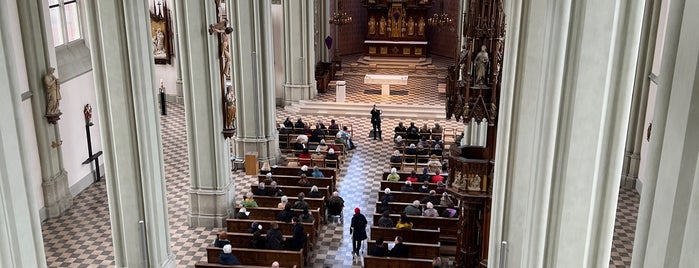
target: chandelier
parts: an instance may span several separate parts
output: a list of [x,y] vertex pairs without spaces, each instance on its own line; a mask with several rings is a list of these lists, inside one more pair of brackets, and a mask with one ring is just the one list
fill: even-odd
[[440,30],[445,26],[451,25],[453,21],[453,19],[448,13],[444,12],[444,1],[440,2],[440,11],[439,13],[435,13],[432,17],[428,19],[428,25],[438,28]]
[[348,13],[342,9],[342,1],[338,1],[338,6],[335,12],[330,16],[329,23],[331,24],[338,25],[338,26],[350,24],[352,21],[352,17],[348,15]]

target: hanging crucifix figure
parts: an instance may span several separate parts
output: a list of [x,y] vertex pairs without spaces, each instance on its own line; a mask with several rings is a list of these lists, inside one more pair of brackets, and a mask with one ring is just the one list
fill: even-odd
[[221,58],[223,59],[224,63],[223,73],[227,80],[231,79],[230,75],[231,57],[229,45],[229,34],[233,32],[233,28],[229,27],[226,27],[228,21],[224,19],[216,24],[209,25],[209,34],[213,34],[215,32],[221,34]]

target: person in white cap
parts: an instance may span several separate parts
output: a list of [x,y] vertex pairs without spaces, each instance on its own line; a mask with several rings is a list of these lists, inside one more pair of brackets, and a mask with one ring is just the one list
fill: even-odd
[[240,262],[235,255],[232,254],[232,247],[229,243],[223,247],[223,251],[224,252],[219,255],[219,264],[228,265],[238,265],[242,264]]

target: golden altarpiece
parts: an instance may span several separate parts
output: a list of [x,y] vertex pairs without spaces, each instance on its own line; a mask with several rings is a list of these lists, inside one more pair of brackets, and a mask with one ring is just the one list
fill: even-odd
[[449,161],[449,181],[447,191],[459,200],[459,231],[457,239],[458,248],[456,256],[457,267],[487,267],[493,174],[498,116],[497,112],[501,83],[500,71],[503,58],[503,46],[505,31],[505,18],[502,0],[468,0],[468,11],[464,15],[463,36],[464,44],[454,65],[450,67],[447,79],[447,101],[446,110],[448,119],[453,118],[464,121],[464,133],[458,143],[451,146]]
[[427,13],[431,6],[431,0],[364,0],[364,5],[367,10],[367,35],[364,42],[365,55],[370,56],[426,57],[428,43],[427,34],[428,18]]

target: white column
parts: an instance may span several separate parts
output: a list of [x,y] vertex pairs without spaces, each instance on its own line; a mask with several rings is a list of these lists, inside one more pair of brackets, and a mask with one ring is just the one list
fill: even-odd
[[695,15],[699,10],[699,3],[695,1],[673,0],[670,4],[659,77],[658,92],[655,105],[653,125],[645,174],[647,174],[642,193],[632,259],[632,267],[692,267],[699,263],[699,257],[696,253],[699,249],[699,232],[695,229],[699,222],[699,139],[699,126],[696,121],[699,116],[699,38],[696,34],[696,27],[699,23],[699,18]]
[[[50,124],[45,117],[46,111],[46,95],[43,77],[50,66],[49,56],[46,50],[46,46],[53,48],[53,40],[47,37],[44,25],[43,6],[45,1],[37,0],[29,0],[25,1],[17,1],[20,21],[29,87],[33,95],[31,100],[33,113],[34,125],[40,161],[44,202],[48,218],[58,217],[72,205],[72,197],[69,191],[68,178],[63,162],[61,145],[54,148],[53,144],[61,144],[59,129],[60,120],[55,124]],[[62,109],[69,109],[63,105]],[[60,69],[58,75],[60,81]]]
[[218,35],[209,35],[207,31],[209,24],[215,24],[217,8],[214,1],[199,1],[177,0],[175,11],[180,35],[179,42],[184,96],[190,171],[190,205],[189,222],[191,226],[223,227],[234,198],[232,181],[230,177],[230,165],[228,145],[222,133],[223,127],[221,81],[219,69]]
[[156,95],[150,29],[147,1],[102,0],[98,1],[86,1],[88,18],[87,22],[91,47],[92,63],[97,92],[97,103],[100,118],[106,171],[106,181],[114,254],[117,267],[174,267],[174,255],[170,247],[167,204],[159,120]]
[[41,231],[40,219],[30,186],[28,166],[25,152],[26,138],[28,133],[24,133],[19,81],[15,56],[18,49],[12,45],[14,37],[12,27],[16,26],[17,22],[11,20],[8,11],[12,11],[15,5],[6,1],[0,11],[0,82],[0,115],[0,267],[46,267],[46,262]]
[[284,99],[285,105],[289,105],[300,100],[311,99],[315,97],[317,93],[315,82],[315,74],[314,70],[315,64],[314,29],[314,1],[283,0],[282,4],[283,8],[284,28],[284,77],[285,81],[284,86]]
[[275,124],[276,118],[274,88],[274,79],[272,39],[271,1],[232,1],[230,12],[234,29],[231,40],[232,55],[233,85],[236,91],[237,99],[238,114],[236,127],[238,131],[236,139],[237,145],[237,155],[243,155],[247,152],[252,151],[258,152],[258,160],[275,163],[280,154],[278,146]]
[[[643,5],[642,1],[572,0],[526,0],[506,2],[508,33],[506,41],[496,160],[488,267],[501,267],[500,257],[508,267],[608,267],[613,232],[624,146],[637,56]],[[508,241],[508,248],[506,259],[501,250],[501,241]]]

